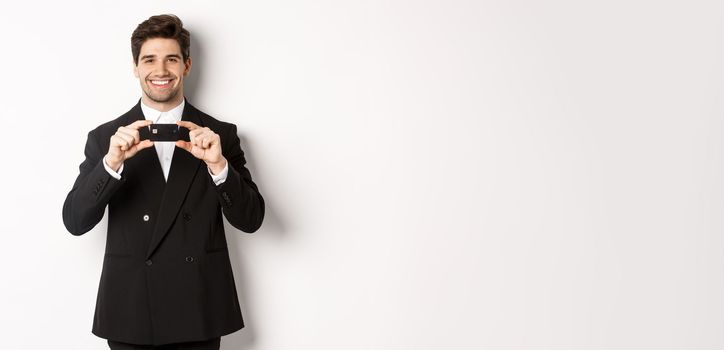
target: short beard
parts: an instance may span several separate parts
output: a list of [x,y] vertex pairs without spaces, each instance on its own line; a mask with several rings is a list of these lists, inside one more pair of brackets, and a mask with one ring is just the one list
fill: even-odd
[[179,90],[175,90],[170,94],[166,97],[162,98],[158,98],[151,94],[150,91],[151,87],[147,88],[150,90],[146,91],[146,96],[151,100],[158,103],[165,103],[172,100],[177,97]]

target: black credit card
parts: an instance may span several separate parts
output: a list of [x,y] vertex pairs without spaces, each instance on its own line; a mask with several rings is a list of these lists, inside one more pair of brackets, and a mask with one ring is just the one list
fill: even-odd
[[148,139],[155,142],[174,142],[179,140],[190,141],[189,134],[189,130],[176,124],[151,124],[147,130],[141,129],[139,133],[142,140]]

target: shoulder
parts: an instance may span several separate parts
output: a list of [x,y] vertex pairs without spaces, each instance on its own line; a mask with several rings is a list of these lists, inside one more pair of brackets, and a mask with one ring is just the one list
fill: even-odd
[[203,125],[218,133],[221,132],[228,132],[233,130],[235,132],[237,126],[233,123],[227,122],[214,117],[200,110],[196,109],[198,113],[198,117],[200,118]]

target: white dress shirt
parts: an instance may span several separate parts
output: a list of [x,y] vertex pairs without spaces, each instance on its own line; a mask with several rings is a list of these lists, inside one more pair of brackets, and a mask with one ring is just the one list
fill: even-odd
[[[162,112],[154,109],[146,105],[141,100],[141,108],[146,120],[151,120],[156,124],[174,124],[182,119],[182,114],[185,104],[185,99],[180,104],[167,112]],[[174,152],[176,147],[174,142],[153,142],[162,168],[164,177],[167,181]],[[225,182],[228,174],[228,161],[223,170],[217,175],[212,174],[208,166],[207,169],[213,181],[217,186]],[[123,163],[117,172],[113,171],[106,162],[104,156],[103,164],[107,172],[113,177],[117,179],[121,178],[121,174],[123,170]]]

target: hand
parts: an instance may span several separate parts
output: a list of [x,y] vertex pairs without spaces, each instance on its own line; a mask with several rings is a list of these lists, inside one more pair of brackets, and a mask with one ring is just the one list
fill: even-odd
[[109,167],[115,171],[117,171],[126,159],[133,157],[138,151],[152,146],[153,142],[149,140],[140,141],[140,138],[138,129],[152,124],[151,120],[139,120],[129,125],[119,127],[115,134],[111,136],[109,148],[107,155],[105,156],[105,160]]
[[195,157],[204,161],[210,169],[213,174],[217,174],[222,171],[226,164],[226,159],[223,157],[222,152],[219,135],[215,133],[207,127],[202,128],[194,123],[187,121],[178,121],[177,125],[188,128],[190,142],[180,140],[176,142],[176,146],[184,149],[189,152]]

